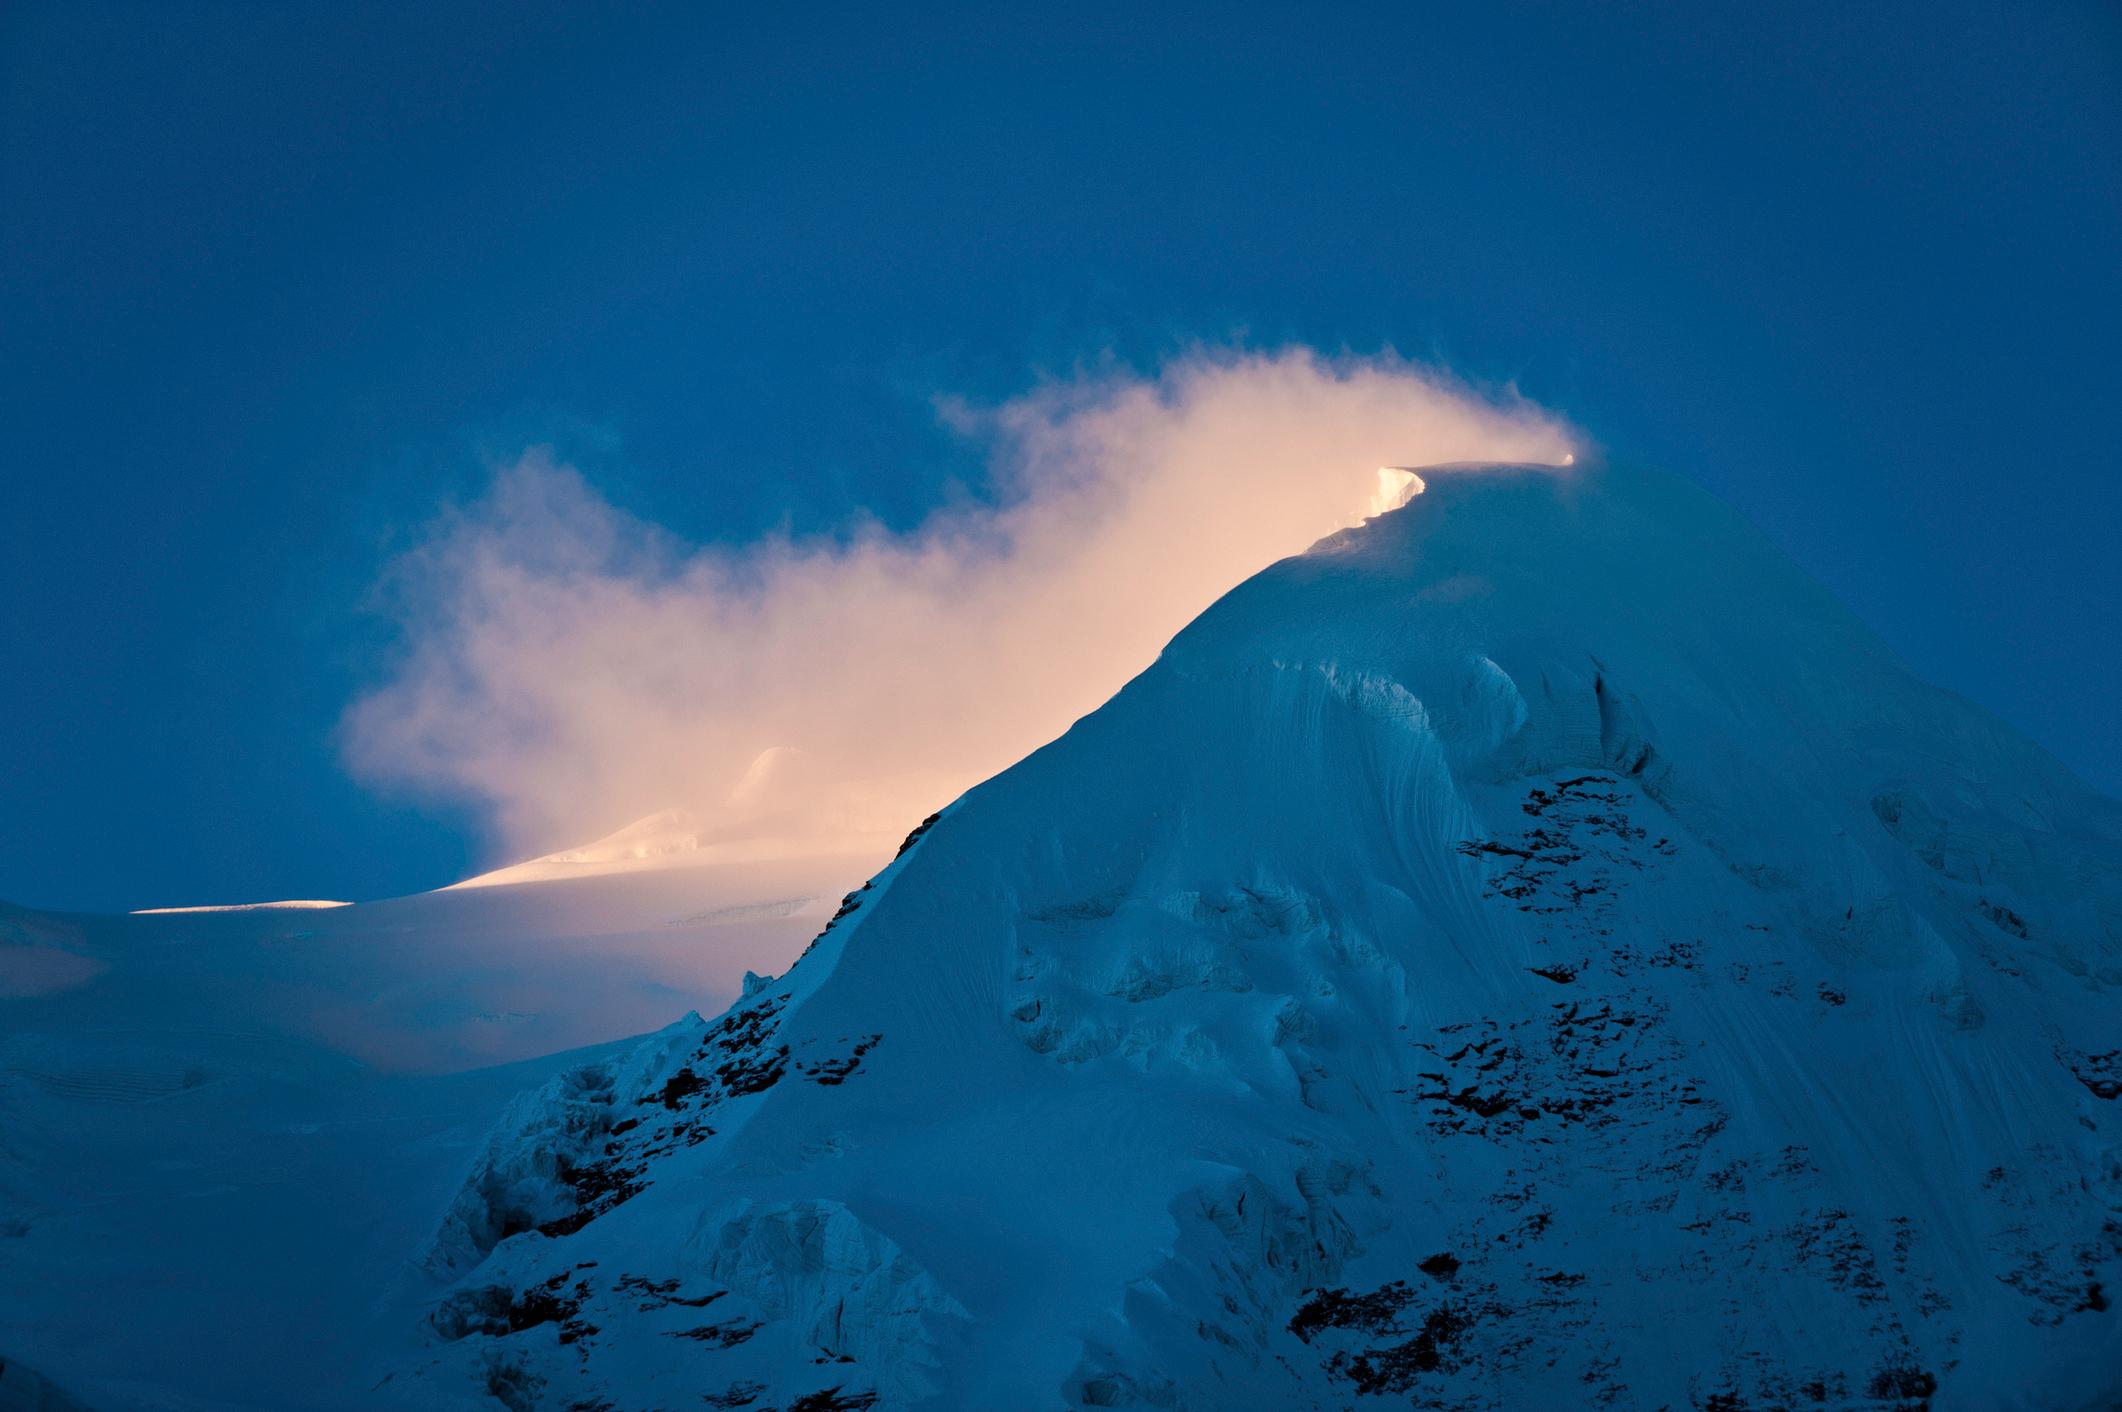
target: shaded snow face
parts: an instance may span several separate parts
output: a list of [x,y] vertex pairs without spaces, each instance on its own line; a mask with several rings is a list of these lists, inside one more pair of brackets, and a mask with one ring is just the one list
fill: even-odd
[[2117,812],[2006,727],[1913,679],[1876,640],[1717,506],[1675,482],[1602,469],[1568,481],[1534,470],[1434,478],[1408,507],[1261,574],[1215,604],[1103,710],[953,806],[862,891],[788,974],[524,1103],[494,1135],[439,1235],[432,1341],[389,1386],[407,1407],[492,1392],[511,1407],[657,1408],[679,1386],[717,1406],[1303,1408],[1352,1406],[1930,1410],[2107,1407],[2122,1395],[2122,1142],[2122,834]]

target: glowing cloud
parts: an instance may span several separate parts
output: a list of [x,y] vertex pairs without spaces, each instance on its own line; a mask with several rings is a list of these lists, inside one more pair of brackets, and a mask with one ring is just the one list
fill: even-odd
[[680,807],[712,839],[811,839],[906,827],[956,794],[1057,735],[1145,666],[1179,628],[1237,581],[1329,532],[1398,505],[1422,486],[1401,464],[1491,460],[1561,463],[1573,447],[1567,427],[1533,406],[1487,400],[1437,374],[1392,358],[1327,360],[1303,350],[1271,355],[1192,354],[1150,378],[1103,378],[1046,387],[987,412],[950,411],[952,424],[992,448],[997,504],[940,511],[910,534],[863,528],[839,538],[765,540],[737,552],[687,549],[603,502],[574,472],[537,450],[498,474],[486,498],[453,514],[392,575],[407,649],[392,678],[349,710],[344,741],[359,775],[481,803],[516,856],[580,842],[654,811]]

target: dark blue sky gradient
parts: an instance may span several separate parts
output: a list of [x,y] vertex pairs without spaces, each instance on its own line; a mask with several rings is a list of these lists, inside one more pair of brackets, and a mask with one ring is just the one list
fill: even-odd
[[1000,397],[1108,350],[1144,366],[1195,338],[1400,349],[1557,406],[1619,454],[1683,470],[1742,508],[1934,679],[2000,711],[2110,793],[2122,788],[2118,423],[2122,369],[2122,15],[2112,4],[921,8],[546,6],[12,4],[0,29],[0,899],[74,908],[402,892],[445,883],[485,857],[477,818],[363,791],[339,767],[334,725],[389,643],[361,603],[382,562],[450,497],[477,490],[484,457],[551,440],[623,507],[697,541],[839,525],[860,506],[906,524],[977,466],[932,423],[931,393]]

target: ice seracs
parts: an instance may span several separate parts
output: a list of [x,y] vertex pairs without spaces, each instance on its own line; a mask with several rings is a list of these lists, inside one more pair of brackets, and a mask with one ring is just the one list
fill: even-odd
[[1377,487],[1366,507],[1365,518],[1378,516],[1400,507],[1425,488],[1420,476],[1411,469],[1399,467],[1380,467],[1377,472]]

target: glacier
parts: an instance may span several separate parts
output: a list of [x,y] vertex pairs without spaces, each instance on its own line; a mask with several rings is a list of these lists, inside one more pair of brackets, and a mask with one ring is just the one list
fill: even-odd
[[[1915,677],[1875,636],[1724,506],[1674,476],[1583,464],[1422,468],[1423,494],[1256,575],[1214,604],[1101,710],[925,822],[777,977],[750,976],[729,1008],[570,1057],[459,1075],[449,1156],[388,1187],[388,1218],[337,1217],[340,1243],[387,1230],[396,1264],[365,1258],[359,1326],[284,1323],[340,1350],[303,1405],[454,1409],[1331,1409],[2094,1409],[2122,1407],[2122,812],[2005,724]],[[94,1407],[175,1406],[40,1357],[28,1319],[7,1319],[0,1339]],[[225,1299],[241,1270],[200,1273],[200,1299]],[[315,1279],[351,1279],[321,1240]]]

